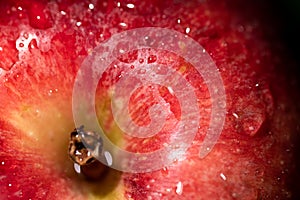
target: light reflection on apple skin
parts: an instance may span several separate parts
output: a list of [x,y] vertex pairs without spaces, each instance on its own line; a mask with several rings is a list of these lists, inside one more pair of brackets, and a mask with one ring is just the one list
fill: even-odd
[[[19,61],[27,61],[32,58],[41,63],[45,63],[49,64],[50,56],[43,59],[43,55],[49,54],[54,55],[45,43],[51,39],[53,43],[51,45],[55,50],[69,56],[74,62],[69,65],[75,68],[63,70],[62,74],[71,74],[70,77],[74,76],[74,72],[70,73],[69,70],[77,71],[78,65],[90,50],[105,39],[117,32],[131,28],[139,24],[142,26],[147,25],[158,25],[157,23],[164,27],[170,27],[196,38],[204,45],[206,50],[212,54],[225,77],[230,91],[229,105],[231,106],[232,115],[228,116],[228,126],[224,133],[216,152],[228,152],[238,155],[232,157],[239,161],[243,160],[241,155],[251,154],[249,149],[255,149],[257,143],[260,139],[265,145],[271,144],[270,140],[261,140],[264,138],[258,136],[253,139],[243,135],[243,126],[249,119],[238,121],[236,117],[238,114],[240,120],[244,110],[256,110],[261,111],[260,106],[265,106],[259,101],[264,100],[268,100],[267,96],[271,93],[274,97],[275,105],[282,108],[275,112],[284,116],[296,114],[289,114],[289,110],[293,108],[291,103],[282,103],[278,106],[278,102],[289,102],[292,100],[284,96],[288,92],[283,90],[289,86],[279,86],[274,88],[268,88],[269,77],[265,78],[266,71],[276,71],[271,67],[275,65],[272,60],[268,56],[273,55],[273,52],[268,52],[271,47],[256,38],[255,34],[259,35],[260,30],[256,22],[246,23],[241,20],[241,25],[231,24],[234,28],[222,27],[215,27],[212,25],[205,25],[209,19],[214,22],[226,22],[227,18],[231,23],[231,17],[236,12],[227,13],[225,4],[217,5],[213,3],[201,7],[198,15],[197,9],[193,9],[185,15],[178,17],[178,14],[187,12],[181,7],[175,12],[171,13],[172,17],[168,18],[164,15],[155,15],[151,14],[146,18],[146,22],[133,14],[140,5],[138,4],[133,8],[128,8],[127,4],[121,5],[114,5],[125,10],[119,19],[113,20],[105,20],[113,11],[114,4],[98,5],[93,8],[88,4],[73,4],[73,6],[63,6],[59,9],[54,3],[48,4],[51,15],[55,16],[50,19],[52,26],[45,30],[36,30],[36,28],[47,27],[40,24],[30,21],[31,26],[27,26],[27,18],[26,4],[22,7],[16,6],[13,8],[9,5],[11,21],[5,22],[5,27],[1,27],[1,32],[7,40],[1,40],[1,46],[5,54],[0,54],[1,58],[1,64],[5,66],[1,73],[5,75],[5,87],[11,90],[9,94],[5,93],[2,84],[0,93],[2,97],[4,96],[13,102],[5,109],[2,104],[1,110],[7,111],[7,108],[15,109],[14,103],[21,101],[15,97],[20,94],[22,99],[27,98],[29,103],[34,98],[31,93],[26,94],[24,93],[29,90],[20,86],[24,77],[23,70],[20,70],[25,64]],[[182,187],[183,193],[179,192],[181,196],[188,195],[187,188],[189,188],[184,181],[179,181],[179,171],[175,167],[156,173],[156,184],[152,183],[145,174],[133,176],[129,175],[126,178],[128,186],[133,188],[131,195],[139,197],[138,194],[133,192],[138,190],[129,184],[136,179],[142,191],[149,191],[149,195],[154,195],[161,194],[166,196],[170,193],[178,195],[177,191]],[[43,99],[59,99],[62,92],[66,92],[70,96],[70,92],[60,85],[63,79],[51,76],[52,82],[36,87],[41,94],[36,95]],[[263,94],[257,96],[254,108],[250,108],[244,109],[246,105],[253,104],[252,98],[258,94],[261,90],[254,91],[245,87],[254,86],[259,83],[263,87],[262,91],[267,91],[266,96]],[[265,148],[257,148],[253,155],[266,161],[274,156],[263,158],[261,151]],[[245,63],[250,65],[249,69],[260,72],[251,76],[246,69],[239,68]],[[225,175],[227,183],[234,174],[230,175],[231,169],[226,174],[223,169],[220,180],[224,181]],[[197,169],[205,171],[205,167],[210,163],[206,160],[197,164]],[[44,69],[39,65],[40,71],[36,68],[32,69],[30,77],[35,74],[44,74]],[[244,60],[242,55],[249,55],[262,58],[259,60]],[[283,77],[280,78],[276,77],[271,79],[274,83],[273,87],[278,82],[282,83],[287,80]],[[176,166],[192,170],[191,164],[181,163]],[[243,36],[251,38],[246,41],[247,45],[233,42],[236,39],[245,41]],[[201,175],[196,173],[195,176],[200,179],[194,185],[211,183],[209,182],[201,182]],[[207,27],[206,31],[198,33],[193,27]],[[29,19],[34,20],[38,19],[35,12],[31,12]],[[195,15],[200,16],[196,24],[192,24],[192,19]],[[264,120],[265,113],[268,119],[269,112],[262,111],[262,117],[257,119]],[[38,35],[40,37],[34,41],[30,41],[25,39]],[[237,89],[232,89],[238,86],[245,86],[242,91],[244,95],[239,94],[241,91]],[[215,155],[216,161],[210,157],[210,161],[220,164],[219,157]],[[225,184],[217,179],[211,179],[220,186]],[[264,174],[253,171],[240,164],[240,168],[244,167],[251,173]],[[236,125],[240,125],[238,133],[233,134],[232,130],[236,130]],[[163,185],[163,179],[170,181],[169,185]],[[16,48],[16,41],[24,40],[23,47],[19,42]],[[278,118],[278,122],[287,120],[287,117]],[[260,49],[255,52],[249,53],[248,49]],[[72,130],[74,127],[67,125],[64,129]],[[196,178],[187,177],[184,179],[193,181]],[[218,21],[224,13],[226,14],[222,21]],[[291,146],[287,145],[282,148],[287,150]],[[96,8],[102,11],[96,14],[95,12]],[[66,85],[70,86],[72,82],[72,78]],[[40,114],[43,115],[46,111],[41,109]],[[275,151],[274,154],[283,155],[282,153]],[[90,20],[93,20],[93,25],[88,24]],[[243,101],[250,95],[249,101]],[[290,125],[285,126],[292,126],[294,122],[290,121]],[[219,14],[213,10],[221,10]],[[37,66],[37,62],[29,61]],[[263,131],[256,135],[264,135]],[[226,190],[219,188],[220,191],[226,192]],[[235,145],[225,145],[232,142]],[[9,76],[8,71],[14,72]],[[41,56],[36,60],[36,55]],[[145,8],[145,12],[151,12]],[[102,28],[106,26],[114,28]],[[254,145],[248,145],[249,141]],[[242,145],[242,148],[234,148]],[[269,179],[269,183],[275,180]],[[84,11],[82,12],[75,12],[77,10]],[[19,87],[23,90],[14,89]],[[72,21],[69,16],[74,17]],[[11,23],[8,27],[7,29],[7,23]],[[41,18],[46,19],[47,15]],[[101,12],[106,13],[106,15],[101,14]],[[26,31],[21,34],[21,30]],[[35,83],[35,79],[30,79]],[[288,155],[285,159],[289,160]],[[10,162],[3,161],[5,164]],[[212,12],[203,12],[208,10]],[[100,20],[96,21],[98,16]],[[283,168],[288,169],[285,165]],[[18,20],[14,20],[17,16]],[[226,58],[224,63],[224,55]],[[23,125],[27,123],[19,123]],[[189,195],[193,195],[192,191]],[[82,6],[87,9],[82,9]],[[60,32],[60,35],[55,33]]]

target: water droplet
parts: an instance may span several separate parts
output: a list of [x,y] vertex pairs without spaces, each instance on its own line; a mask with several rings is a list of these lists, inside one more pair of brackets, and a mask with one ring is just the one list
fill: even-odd
[[29,4],[26,8],[28,11],[28,17],[30,26],[34,28],[42,29],[46,29],[52,27],[52,23],[53,23],[50,11],[45,4],[37,2],[36,2]]
[[51,89],[48,91],[48,96],[51,96],[53,92]]
[[61,15],[66,15],[66,12],[62,10],[61,12],[60,10]]
[[126,6],[131,9],[135,7],[135,5],[131,3],[128,3]]
[[91,2],[89,5],[89,9],[92,10],[94,9],[94,6]]
[[133,69],[134,69],[134,65],[131,65],[130,68]]
[[19,43],[19,47],[24,47],[24,44],[23,43]]
[[6,163],[3,161],[0,163],[3,165]]
[[161,171],[163,173],[161,174],[168,175],[169,172],[167,167],[163,167]]
[[82,24],[82,22],[76,22],[76,26],[80,27]]
[[157,59],[158,58],[154,55],[150,55],[148,58],[147,62],[149,63],[147,64],[154,63]]
[[166,192],[171,192],[172,190],[172,188],[166,188]]
[[28,33],[25,32],[23,35],[25,39],[28,39],[29,37]]
[[113,162],[111,154],[107,151],[105,151],[104,154],[105,157],[107,162],[108,166],[111,166]]
[[183,191],[183,185],[181,181],[179,181],[176,186],[176,191],[175,189],[176,194],[181,195]]
[[178,25],[179,24],[181,23],[181,19],[179,17],[177,20]]
[[13,185],[10,183],[7,185],[10,187]]
[[126,53],[125,52],[125,50],[123,49],[119,49],[119,52],[122,54]]
[[222,173],[221,172],[220,176],[225,182],[227,180],[226,176]]
[[188,26],[185,30],[186,35],[187,34],[190,33],[191,30]]
[[31,49],[36,49],[37,47],[37,43],[36,39],[32,39],[29,44],[28,47]]
[[170,86],[167,87],[169,92],[170,92],[170,94],[174,95],[174,91],[172,87]]
[[237,119],[239,118],[238,114],[236,113],[231,114]]
[[140,58],[139,60],[139,64],[140,62],[142,64],[144,61],[144,59]]
[[40,116],[40,112],[37,108],[35,111],[35,116],[38,116],[36,117]]
[[119,25],[123,27],[127,27],[127,24],[123,22],[119,23]]
[[80,174],[81,172],[81,168],[79,164],[75,163],[74,164],[74,169],[76,172],[76,173]]

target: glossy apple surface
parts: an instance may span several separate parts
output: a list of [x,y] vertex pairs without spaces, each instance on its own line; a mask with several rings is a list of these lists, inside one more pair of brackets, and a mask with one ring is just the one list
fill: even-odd
[[[295,80],[290,78],[287,65],[293,64],[277,36],[274,26],[265,16],[265,7],[260,4],[254,4],[235,1],[155,1],[9,1],[0,3],[0,157],[0,199],[253,199],[296,199],[299,185],[295,155],[299,133],[298,108]],[[140,57],[129,53],[113,62],[100,80],[97,92],[96,111],[108,137],[115,143],[132,152],[148,152],[161,148],[172,135],[173,127],[180,118],[181,111],[177,99],[165,88],[157,85],[139,88],[132,96],[129,109],[137,124],[142,125],[149,123],[148,109],[156,103],[156,97],[161,97],[168,103],[171,113],[161,134],[150,139],[143,139],[124,137],[114,122],[109,105],[109,88],[119,81],[121,73],[132,67],[133,62],[141,58],[150,63],[163,63],[173,67],[190,82],[199,101],[200,126],[194,141],[182,159],[175,160],[172,166],[148,173],[124,173],[111,169],[95,180],[87,180],[76,173],[67,153],[70,133],[75,127],[72,110],[72,91],[77,72],[85,58],[92,52],[94,48],[114,34],[139,27],[162,27],[178,31],[187,35],[202,45],[214,61],[223,79],[227,100],[225,125],[218,141],[209,155],[200,160],[198,151],[205,137],[208,127],[211,110],[211,102],[208,90],[202,78],[189,63],[173,54],[149,49]]]

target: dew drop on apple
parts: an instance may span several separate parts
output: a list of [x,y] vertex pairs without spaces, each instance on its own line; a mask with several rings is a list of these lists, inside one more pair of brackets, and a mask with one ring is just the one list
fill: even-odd
[[261,113],[254,113],[250,114],[248,113],[246,117],[243,119],[242,120],[242,124],[243,130],[244,130],[246,134],[252,136],[256,134],[262,125],[265,120],[265,116]]
[[183,191],[183,185],[181,181],[179,181],[176,186],[176,191],[175,189],[176,194],[181,195]]
[[74,164],[74,169],[76,173],[80,174],[81,172],[81,168],[79,164],[75,163]]
[[169,173],[168,167],[163,167],[161,171],[163,175],[168,175]]
[[150,55],[148,58],[147,63],[148,61],[148,64],[154,63],[157,59],[158,58],[154,55]]
[[164,190],[168,193],[170,193],[172,190],[172,188],[167,188]]
[[16,41],[16,46],[17,50],[22,51],[20,50],[27,49],[29,42],[28,40],[31,40],[31,35],[30,35],[26,32],[22,33],[21,33],[19,37]]
[[89,9],[92,10],[94,9],[94,4],[90,3],[89,5]]
[[48,91],[48,96],[51,96],[53,92],[51,89]]
[[220,176],[222,180],[226,181],[227,179],[227,177],[222,173],[220,173]]
[[28,39],[29,37],[29,35],[26,31],[23,35],[25,39]]
[[232,114],[237,120],[239,117],[240,116],[236,113],[232,113]]
[[108,166],[111,166],[113,162],[112,156],[107,150],[106,152],[105,150],[104,155],[106,159],[106,163],[107,161]]
[[133,9],[135,6],[133,3],[129,3],[125,6],[127,6],[127,8]]
[[24,47],[24,43],[19,43],[19,47],[22,47],[20,48]]
[[185,30],[186,35],[187,34],[190,33],[191,30],[190,27],[187,27]]

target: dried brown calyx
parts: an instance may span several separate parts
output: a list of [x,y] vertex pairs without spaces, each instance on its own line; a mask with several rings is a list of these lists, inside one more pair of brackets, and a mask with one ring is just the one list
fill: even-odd
[[74,163],[74,167],[75,171],[79,174],[83,174],[86,178],[91,179],[97,179],[103,175],[105,170],[107,167],[95,158],[102,154],[103,146],[103,141],[99,134],[93,131],[85,131],[83,125],[79,128],[75,128],[73,132],[71,132],[70,137],[68,154],[71,159]]

